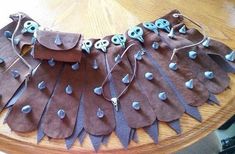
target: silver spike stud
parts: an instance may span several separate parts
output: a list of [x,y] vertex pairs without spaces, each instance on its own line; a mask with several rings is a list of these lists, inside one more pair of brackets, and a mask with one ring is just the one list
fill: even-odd
[[5,63],[4,59],[0,57],[0,65],[1,65]]
[[115,98],[111,98],[111,101],[116,111],[118,111],[118,98],[114,97]]
[[204,71],[204,76],[208,79],[213,79],[214,77],[214,73],[211,71],[206,71],[205,73]]
[[78,62],[76,63],[71,66],[72,70],[76,71],[77,70],[79,69],[79,63]]
[[65,89],[66,94],[71,95],[73,91],[73,89],[71,85],[67,85]]
[[97,117],[101,119],[102,118],[104,117],[104,111],[100,108],[98,108],[97,113],[96,112]]
[[135,110],[140,110],[141,108],[140,102],[135,101],[133,102],[132,103],[132,108]]
[[209,36],[202,44],[203,46],[207,48],[208,47],[209,47],[210,40]]
[[186,34],[186,26],[184,25],[179,29],[179,33],[184,34]]
[[153,74],[151,72],[147,72],[146,74],[145,72],[145,78],[150,81],[153,80]]
[[32,109],[30,105],[26,105],[22,107],[21,110],[22,113],[27,114],[31,112],[32,110]]
[[14,38],[14,42],[13,40],[14,45],[18,45],[20,43],[20,39],[18,38]]
[[172,39],[175,38],[174,29],[172,27],[168,35],[168,37]]
[[114,59],[115,63],[120,63],[122,59],[119,53]]
[[14,69],[15,70],[11,70],[11,74],[15,79],[20,77],[20,74],[18,70]]
[[192,59],[196,59],[197,55],[197,52],[193,51],[189,51],[188,54],[189,58]]
[[57,112],[57,115],[61,120],[65,118],[66,114],[64,110],[63,109],[59,109]]
[[163,101],[167,99],[167,95],[166,92],[160,92],[158,95],[159,99]]
[[232,52],[226,55],[225,54],[225,59],[232,62],[235,60],[235,51],[232,51]]
[[94,88],[93,92],[97,95],[101,95],[103,92],[103,88],[101,87],[98,87]]
[[129,84],[130,82],[129,78],[129,74],[127,74],[122,78],[122,82],[125,84]]
[[92,68],[96,70],[99,68],[96,58],[93,62]]
[[189,89],[193,89],[194,86],[193,79],[188,80],[190,81],[185,82],[185,86]]
[[141,51],[138,51],[134,56],[136,60],[140,61],[141,59],[142,61],[142,55]]
[[159,43],[157,42],[153,42],[152,44],[152,48],[156,50],[159,48]]
[[52,67],[56,66],[55,65],[55,62],[53,58],[52,57],[49,61],[48,59],[48,64]]
[[170,63],[169,66],[170,69],[174,71],[176,71],[178,68],[176,63]]
[[7,39],[11,39],[12,37],[12,32],[8,31],[4,31],[4,35]]
[[61,46],[63,44],[59,35],[58,33],[55,38],[54,42],[57,46]]
[[40,84],[39,82],[37,86],[39,90],[42,90],[46,88],[46,82],[45,81],[41,81]]

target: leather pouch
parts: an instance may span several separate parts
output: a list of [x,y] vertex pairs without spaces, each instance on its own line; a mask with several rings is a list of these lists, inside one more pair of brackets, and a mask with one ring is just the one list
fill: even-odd
[[39,59],[44,60],[48,60],[52,59],[57,61],[68,62],[80,62],[82,54],[80,46],[82,36],[80,34],[72,33],[57,32],[53,31],[48,31],[38,30],[36,33],[36,40],[34,46],[33,57]]

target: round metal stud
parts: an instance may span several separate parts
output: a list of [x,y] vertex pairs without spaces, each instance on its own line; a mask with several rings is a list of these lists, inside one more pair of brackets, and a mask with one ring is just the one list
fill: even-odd
[[134,101],[132,104],[132,108],[136,110],[140,110],[141,107],[140,102]]

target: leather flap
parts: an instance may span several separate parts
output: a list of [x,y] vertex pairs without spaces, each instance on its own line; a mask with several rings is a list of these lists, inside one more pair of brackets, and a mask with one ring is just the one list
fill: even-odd
[[[69,50],[75,47],[78,43],[81,36],[80,34],[72,33],[56,32],[50,31],[46,31],[38,30],[37,33],[37,40],[40,44],[49,49],[54,50]],[[56,45],[55,41],[56,37],[60,37],[59,38],[62,43],[61,45]]]

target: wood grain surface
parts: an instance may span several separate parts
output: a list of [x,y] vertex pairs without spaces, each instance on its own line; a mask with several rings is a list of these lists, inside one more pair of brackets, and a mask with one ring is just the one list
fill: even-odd
[[[198,1],[190,0],[123,0],[33,0],[8,0],[6,1],[0,1],[0,27],[4,26],[10,21],[8,18],[9,14],[21,11],[27,13],[42,25],[51,29],[69,32],[78,32],[84,34],[86,38],[96,38],[111,34],[122,33],[132,26],[144,21],[151,21],[167,13],[173,9],[178,9],[184,14],[201,23],[206,29],[209,36],[225,43],[234,49],[235,47],[235,0],[202,0]],[[198,108],[201,114],[204,122],[200,123],[186,115],[181,118],[182,134],[178,135],[165,124],[160,122],[159,132],[159,144],[154,144],[147,134],[140,128],[137,132],[140,140],[138,144],[131,142],[127,150],[123,150],[121,145],[114,132],[107,146],[101,146],[99,153],[171,153],[190,145],[209,134],[211,132],[216,129],[235,113],[235,75],[230,74],[231,82],[229,89],[217,96],[221,103],[221,106],[211,105],[206,104]],[[0,115],[0,150],[9,153],[54,153],[92,153],[93,149],[88,137],[86,137],[83,145],[80,145],[77,140],[71,150],[66,150],[65,145],[63,140],[49,140],[46,138],[40,143],[36,145],[36,131],[29,134],[17,134],[11,131],[7,125],[2,125],[6,111]]]

